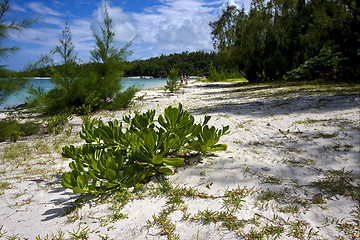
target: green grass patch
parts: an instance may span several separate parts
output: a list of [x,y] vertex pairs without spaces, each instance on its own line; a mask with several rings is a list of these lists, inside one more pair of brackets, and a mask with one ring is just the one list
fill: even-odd
[[235,82],[244,83],[248,83],[249,81],[245,78],[229,78],[231,79],[226,79],[225,82]]
[[39,132],[40,126],[40,124],[34,122],[28,121],[24,123],[21,123],[15,120],[0,120],[0,130],[1,128],[0,135],[0,141],[10,140],[15,141],[19,139],[20,137],[33,135]]

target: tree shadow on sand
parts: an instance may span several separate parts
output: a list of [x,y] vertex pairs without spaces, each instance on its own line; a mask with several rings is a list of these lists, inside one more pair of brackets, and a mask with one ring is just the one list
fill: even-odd
[[[290,113],[322,113],[355,108],[359,108],[360,92],[357,88],[351,89],[351,87],[341,90],[334,88],[323,88],[317,89],[313,86],[302,88],[299,85],[294,88],[288,85],[284,88],[280,85],[244,85],[240,88],[235,84],[229,84],[225,87],[218,87],[222,84],[200,86],[205,90],[197,95],[201,95],[200,99],[204,102],[203,107],[195,109],[195,112],[207,112],[215,114],[218,113],[255,116],[256,117],[261,117],[283,115],[287,115]],[[206,90],[215,88],[219,91],[212,91],[210,95]],[[216,104],[206,104],[207,102]]]

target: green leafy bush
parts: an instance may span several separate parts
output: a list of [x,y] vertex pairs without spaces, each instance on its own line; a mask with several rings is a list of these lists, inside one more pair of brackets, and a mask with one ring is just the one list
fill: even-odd
[[322,78],[325,80],[335,80],[340,73],[341,63],[345,60],[340,52],[334,52],[329,49],[322,49],[318,55],[306,61],[298,67],[286,73],[282,78],[286,81],[297,81],[312,80]]
[[208,80],[212,82],[221,82],[226,80],[226,75],[224,71],[222,71],[218,72],[214,66],[212,65],[214,64],[210,64],[209,69],[209,75]]
[[155,110],[150,110],[144,114],[137,113],[133,116],[124,116],[123,121],[127,124],[127,128],[123,129],[123,124],[116,120],[105,124],[101,120],[85,118],[80,136],[86,143],[80,147],[68,146],[63,148],[63,157],[74,159],[70,164],[72,172],[63,174],[62,186],[70,188],[76,193],[90,193],[96,195],[124,188],[137,187],[142,185],[145,178],[158,174],[173,174],[173,167],[181,166],[184,162],[184,153],[193,150],[203,154],[211,151],[226,150],[226,144],[216,144],[222,135],[227,134],[229,127],[225,127],[221,130],[206,126],[211,117],[207,116],[202,124],[195,124],[193,115],[183,109],[180,103],[178,108],[168,107],[158,118],[159,125],[155,124]]
[[214,127],[209,128],[206,124],[200,128],[200,130],[196,136],[198,138],[190,143],[189,146],[190,149],[195,150],[203,154],[205,154],[208,152],[226,150],[227,146],[224,144],[216,144],[219,140],[222,135],[226,134],[229,128],[229,126],[225,126],[222,130],[218,130]]
[[48,116],[45,120],[47,123],[47,132],[51,134],[60,134],[64,129],[65,124],[69,122],[72,119],[71,114],[72,111],[68,111],[70,112],[67,112],[49,117]]
[[99,96],[98,98],[94,92],[92,93],[89,94],[89,95],[86,99],[84,103],[80,106],[76,108],[76,112],[81,116],[86,116],[90,114],[98,105]]
[[106,108],[110,110],[119,110],[125,108],[130,105],[135,96],[136,92],[140,91],[139,90],[137,87],[133,86],[129,87],[125,90],[116,94],[112,101]]
[[21,136],[29,136],[38,133],[40,128],[40,124],[34,122],[28,121],[24,123],[19,123],[18,121],[14,120],[0,120],[0,130],[1,128],[0,135],[0,141],[3,141],[7,139],[14,141],[18,140]]

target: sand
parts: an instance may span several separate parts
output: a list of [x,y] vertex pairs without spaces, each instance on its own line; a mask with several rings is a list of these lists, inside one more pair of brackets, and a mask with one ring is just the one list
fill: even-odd
[[[88,199],[80,206],[74,207],[78,196],[60,185],[61,173],[69,170],[68,164],[71,160],[61,157],[61,146],[81,143],[78,133],[81,129],[81,117],[74,116],[67,126],[73,130],[59,135],[42,135],[25,138],[15,143],[0,143],[0,238],[17,237],[23,239],[56,239],[64,233],[64,239],[80,239],[81,233],[89,239],[255,239],[256,235],[271,239],[356,239],[359,235],[360,205],[356,198],[360,185],[360,113],[359,106],[360,94],[347,86],[328,89],[311,85],[305,86],[244,85],[231,83],[199,83],[195,82],[181,88],[180,92],[171,94],[158,89],[140,91],[131,108],[116,112],[100,112],[95,115],[106,121],[120,118],[124,115],[155,108],[159,114],[169,105],[176,106],[180,103],[200,121],[205,114],[212,117],[208,125],[219,127],[229,124],[231,132],[219,141],[228,145],[228,150],[207,156],[188,159],[186,165],[179,167],[177,173],[167,178],[174,188],[196,189],[199,194],[195,197],[182,195],[180,205],[172,205],[170,196],[152,193],[159,185],[157,179],[133,193],[133,197],[124,206],[114,205],[111,197],[100,200],[95,198]],[[238,207],[224,204],[230,200],[229,192],[244,189],[250,193],[242,198]],[[229,222],[244,224],[240,227],[232,229],[216,218],[217,214],[228,212],[233,216]],[[167,210],[166,220],[175,227],[166,235],[166,227],[160,225],[158,219]],[[113,213],[121,213],[128,218],[117,220]],[[206,221],[204,212],[212,216]],[[274,229],[280,229],[277,236]],[[1,117],[8,117],[3,112]]]

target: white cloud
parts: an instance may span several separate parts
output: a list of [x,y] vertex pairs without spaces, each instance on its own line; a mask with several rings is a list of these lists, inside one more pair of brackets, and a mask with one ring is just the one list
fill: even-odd
[[10,8],[15,11],[22,12],[24,12],[25,14],[26,10],[26,9],[15,3],[11,3]]
[[40,2],[32,2],[28,4],[29,8],[35,12],[42,14],[49,15],[58,16],[62,16],[62,14],[57,11],[50,8],[44,5],[44,3]]
[[65,25],[65,21],[59,18],[53,17],[44,17],[39,19],[39,23],[41,21],[42,23],[51,24],[61,27],[63,27]]
[[138,19],[141,19],[138,26],[143,42],[152,42],[154,45],[154,50],[158,52],[158,54],[163,53],[167,54],[173,52],[204,50],[212,50],[212,42],[210,34],[211,30],[208,22],[215,20],[216,16],[212,15],[216,8],[210,6],[203,1],[195,0],[174,0],[170,1],[166,1],[164,5],[160,5],[153,8],[153,12],[150,14],[145,14]]
[[[123,42],[129,42],[136,36],[138,36],[136,40],[137,51],[148,51],[149,47],[141,48],[138,46],[151,44],[152,54],[158,55],[163,54],[167,54],[175,52],[204,50],[205,51],[213,50],[213,44],[211,39],[209,22],[216,20],[218,11],[220,10],[219,6],[225,1],[210,3],[200,0],[163,0],[161,4],[146,9],[143,13],[124,12],[120,7],[109,5],[109,14],[112,19],[117,40]],[[95,21],[94,26],[103,21],[103,7],[100,7],[94,14]]]
[[227,3],[229,6],[235,6],[235,7],[239,8],[239,4],[234,0],[228,0]]
[[50,28],[30,28],[26,30],[21,34],[18,34],[13,37],[13,40],[24,43],[37,44],[35,45],[46,46],[50,46],[54,47],[57,43],[59,34],[61,33],[58,29]]
[[[128,13],[124,12],[122,8],[118,7],[108,6],[108,12],[113,24],[113,30],[115,33],[115,37],[116,41],[121,42],[128,42],[132,40],[137,34],[136,25],[136,20],[133,13]],[[98,34],[100,34],[100,28],[103,24],[104,18],[104,9],[102,5],[93,13],[94,20],[90,28]]]
[[77,19],[70,23],[69,22],[71,32],[72,34],[72,39],[74,43],[76,52],[77,51],[88,51],[94,47],[94,43],[93,42],[94,38],[91,29],[91,23],[89,20],[83,19]]

